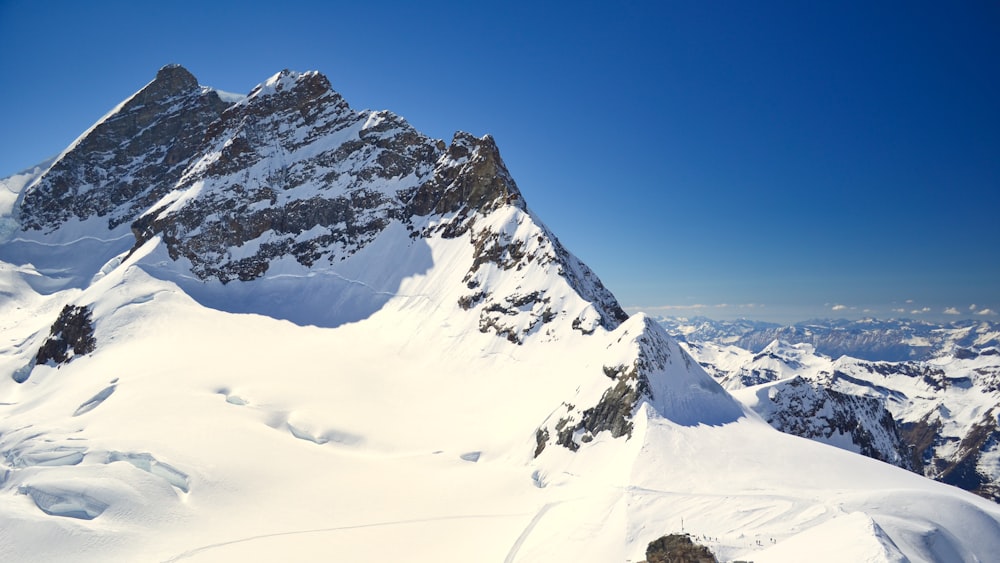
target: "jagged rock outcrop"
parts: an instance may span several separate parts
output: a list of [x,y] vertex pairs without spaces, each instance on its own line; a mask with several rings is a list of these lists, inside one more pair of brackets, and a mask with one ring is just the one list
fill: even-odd
[[603,375],[612,380],[598,396],[580,402],[584,405],[581,409],[574,403],[566,402],[536,433],[536,457],[543,451],[551,438],[558,445],[575,452],[584,444],[592,442],[597,434],[607,431],[614,438],[631,438],[633,429],[633,418],[642,401],[654,401],[649,378],[666,369],[669,359],[669,347],[662,348],[651,342],[649,335],[640,332],[630,344],[635,348],[634,360],[630,365],[621,364],[602,367]]
[[882,400],[874,397],[854,395],[840,392],[814,381],[797,376],[769,386],[757,394],[760,399],[754,408],[772,426],[784,432],[841,446],[846,441],[856,446],[861,454],[910,470],[914,470],[909,452],[909,446],[902,438],[896,422]]
[[155,79],[101,121],[58,158],[36,183],[25,192],[18,217],[21,228],[28,230],[53,230],[71,219],[85,220],[92,217],[107,217],[108,229],[130,222],[166,193],[172,189],[201,146],[208,126],[218,118],[229,104],[222,101],[214,90],[201,87],[188,71],[179,65],[167,65],[158,72]]
[[[458,300],[460,307],[477,316],[479,329],[518,344],[561,315],[572,315],[573,327],[586,335],[599,326],[611,330],[628,317],[592,271],[570,254],[540,222],[527,216],[501,213],[495,221],[485,219],[505,208],[528,211],[492,137],[456,132],[450,144],[424,136],[402,118],[388,111],[353,110],[321,73],[282,70],[235,103],[223,102],[214,90],[200,86],[185,68],[173,65],[162,68],[155,79],[81,137],[25,193],[18,217],[22,229],[52,231],[68,220],[107,216],[109,230],[129,223],[134,237],[133,252],[155,237],[162,241],[170,259],[182,263],[201,281],[250,282],[266,277],[275,264],[295,263],[306,270],[337,265],[367,246],[395,221],[404,225],[414,239],[468,237],[475,257],[464,281],[470,292]],[[563,311],[565,296],[524,278],[530,264],[559,276],[592,306],[583,310]],[[75,275],[73,282],[80,285],[97,271]],[[503,288],[491,275],[504,272]],[[512,229],[509,220],[524,224]]]
[[[552,295],[552,288],[546,287],[528,290],[533,284],[526,278],[532,270],[529,266],[563,277],[586,300],[592,303],[593,307],[580,312],[572,319],[572,328],[586,334],[591,334],[598,325],[611,331],[628,317],[611,294],[589,268],[570,255],[555,237],[541,236],[527,225],[523,228],[508,229],[506,225],[485,224],[472,227],[473,263],[462,281],[470,292],[458,298],[460,307],[479,312],[479,331],[496,333],[514,343],[521,343],[525,336],[534,332],[555,318],[566,296]],[[510,291],[498,291],[490,289],[491,280],[496,279],[501,272]]]
[[[1000,453],[1000,432],[997,421],[1000,402],[1000,353],[996,347],[954,346],[956,342],[995,342],[992,324],[981,322],[962,327],[937,327],[934,346],[948,351],[930,360],[897,362],[864,360],[848,357],[833,359],[817,353],[811,344],[774,341],[755,354],[743,349],[700,341],[685,344],[716,379],[742,397],[753,397],[753,408],[775,427],[786,432],[833,443],[843,440],[864,454],[965,489],[994,500],[1000,499],[1000,471],[994,461]],[[875,323],[870,341],[892,344],[884,340],[886,327],[898,326],[891,323]],[[855,340],[864,341],[865,335],[854,334]]]
[[[573,451],[578,450],[581,444],[593,441],[595,435],[607,430],[613,438],[631,437],[633,428],[632,418],[639,401],[644,398],[649,398],[649,384],[644,371],[640,372],[639,365],[644,361],[640,359],[628,369],[623,365],[612,368],[604,367],[605,374],[610,372],[614,383],[604,391],[597,403],[579,413],[573,413],[575,407],[571,404],[564,404],[567,415],[556,422],[553,429],[556,433],[556,443]],[[539,429],[538,443],[542,444],[541,438],[549,434],[548,429]],[[542,450],[536,449],[536,457]]]
[[56,365],[68,362],[75,357],[88,354],[96,350],[96,342],[91,312],[89,307],[66,305],[51,328],[48,336],[40,348],[35,358],[35,363],[42,365],[51,363]]
[[903,424],[901,428],[901,436],[911,447],[913,463],[928,477],[975,493],[1000,503],[1000,484],[995,474],[995,460],[1000,452],[1000,406],[986,412],[959,440],[950,437],[941,429],[944,425],[938,412],[932,413],[917,421]]
[[651,541],[647,547],[645,561],[639,563],[717,563],[717,559],[706,546],[694,542],[688,534],[670,534]]
[[12,380],[20,384],[28,380],[36,367],[40,365],[59,366],[68,363],[77,357],[90,354],[96,350],[95,327],[90,307],[66,304],[63,308],[36,352],[28,361],[10,374]]
[[[109,215],[108,230],[129,223],[133,237],[132,254],[154,242],[162,255],[144,266],[180,284],[198,300],[202,289],[233,284],[266,288],[271,278],[306,277],[321,272],[366,295],[388,295],[393,288],[373,288],[338,271],[389,229],[405,229],[413,246],[433,240],[468,240],[470,260],[461,280],[463,291],[451,304],[471,317],[479,331],[519,346],[531,337],[553,341],[562,332],[587,336],[601,332],[620,331],[615,358],[594,374],[592,382],[538,429],[536,456],[551,442],[574,450],[606,431],[614,438],[631,438],[638,409],[644,404],[678,424],[714,423],[735,420],[744,412],[656,323],[644,317],[632,321],[596,275],[575,257],[531,214],[492,137],[457,132],[449,143],[429,138],[389,111],[353,110],[321,73],[281,71],[234,103],[223,102],[211,89],[204,88],[182,67],[162,68],[156,79],[90,130],[26,191],[19,218],[26,229],[54,230],[69,219]],[[307,303],[321,307],[338,306],[319,292]],[[376,299],[373,306],[350,320],[370,314],[383,302]],[[56,204],[72,211],[67,216],[48,209]],[[294,321],[312,325],[314,317],[290,318]]]
[[202,154],[186,172],[172,192],[132,225],[139,246],[154,235],[161,235],[173,259],[189,259],[194,274],[203,279],[215,278],[225,283],[234,280],[248,281],[261,277],[273,261],[288,255],[307,267],[323,259],[329,263],[348,256],[371,241],[391,220],[404,218],[406,205],[415,188],[433,178],[435,162],[443,151],[440,144],[420,134],[401,118],[389,112],[353,111],[322,74],[283,71],[252,91],[247,98],[226,110],[209,128]]
[[[82,216],[41,213],[44,206],[21,207],[22,219],[38,221],[0,244],[0,286],[15,297],[3,306],[1,369],[34,379],[27,386],[8,379],[0,424],[1,542],[10,560],[174,560],[229,544],[235,529],[270,538],[253,509],[284,515],[281,552],[299,541],[287,530],[311,530],[341,501],[346,517],[361,502],[363,521],[399,521],[400,509],[388,484],[401,483],[414,495],[404,509],[427,529],[430,549],[398,551],[404,558],[462,560],[470,541],[488,547],[485,559],[532,559],[556,552],[570,559],[637,560],[648,542],[693,511],[689,525],[722,538],[713,542],[728,556],[744,552],[746,536],[792,538],[852,511],[905,525],[873,540],[934,549],[981,559],[998,546],[990,535],[1000,518],[964,493],[833,450],[782,437],[746,411],[655,323],[643,315],[628,318],[593,273],[566,251],[524,203],[491,138],[457,133],[450,144],[426,138],[389,112],[353,111],[318,73],[280,73],[206,123],[199,145],[171,185],[154,186],[100,215],[90,192],[117,193],[113,181],[54,195],[81,204]],[[117,155],[98,151],[94,164],[77,147],[119,114],[115,111],[58,159],[89,169]],[[366,539],[343,528],[329,540],[354,552]],[[523,526],[499,528],[483,514],[524,514]],[[442,498],[469,536],[453,546],[455,522],[440,519]],[[46,345],[47,318],[71,302]],[[940,500],[958,507],[944,520],[932,515]],[[612,534],[581,543],[579,530],[610,530]],[[771,463],[770,459],[814,461],[804,478],[795,463]],[[836,541],[858,535],[858,527],[835,527]],[[45,173],[24,198],[43,197]],[[192,81],[172,67],[164,70],[186,88]],[[95,334],[102,339],[92,358],[85,345]],[[53,357],[89,357],[59,366]]]
[[879,398],[894,415],[903,442],[907,444],[913,469],[931,478],[957,486],[996,501],[1000,500],[1000,470],[995,461],[1000,453],[1000,392],[997,385],[1000,380],[1000,358],[994,346],[983,349],[963,348],[957,353],[939,357],[925,362],[869,362],[845,358],[839,359],[830,382],[831,387],[843,392]]
[[619,357],[631,359],[626,363],[615,363],[601,367],[602,375],[608,383],[579,391],[575,399],[563,403],[537,430],[535,456],[539,456],[551,441],[574,452],[593,440],[605,430],[613,438],[631,438],[634,428],[633,420],[641,407],[647,404],[655,415],[680,425],[717,425],[732,422],[743,416],[743,407],[717,383],[654,321],[642,314],[629,319],[617,329],[620,333],[613,352]]
[[408,215],[424,216],[434,214],[458,213],[459,217],[444,224],[445,236],[455,236],[464,231],[469,213],[473,211],[489,212],[505,204],[520,204],[521,194],[500,156],[499,151],[491,135],[478,138],[461,131],[455,134],[447,150],[439,159],[432,179],[414,190],[407,205]]

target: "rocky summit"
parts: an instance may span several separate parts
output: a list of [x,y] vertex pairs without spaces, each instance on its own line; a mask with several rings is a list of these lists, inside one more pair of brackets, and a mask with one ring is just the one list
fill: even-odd
[[[408,560],[413,561],[636,561],[670,552],[662,537],[697,540],[697,558],[731,561],[984,561],[1000,551],[1000,508],[987,500],[908,471],[887,398],[830,392],[806,378],[777,385],[755,407],[737,400],[659,324],[644,315],[627,316],[597,275],[571,253],[531,209],[491,136],[456,132],[450,141],[428,138],[392,112],[353,109],[320,72],[281,71],[240,97],[202,85],[184,68],[172,64],[92,126],[53,160],[0,183],[0,264],[0,542],[5,560],[26,561]],[[734,378],[774,383],[764,365]],[[788,413],[795,409],[829,423],[801,426]],[[836,448],[777,431],[768,423],[833,443]],[[723,365],[704,362],[728,386]]]
[[131,222],[154,202],[173,189],[201,145],[209,124],[218,119],[228,105],[213,90],[200,87],[194,76],[181,66],[171,65],[161,69],[152,82],[120,105],[90,130],[86,132],[51,165],[41,178],[25,193],[18,212],[18,219],[25,230],[54,230],[71,219],[82,221],[95,217],[107,220],[108,229]]

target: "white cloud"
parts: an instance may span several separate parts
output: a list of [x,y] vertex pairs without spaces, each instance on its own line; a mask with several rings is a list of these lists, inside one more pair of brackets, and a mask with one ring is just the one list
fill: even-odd
[[891,310],[893,312],[902,314],[906,312],[904,308],[895,308]]
[[931,311],[930,307],[924,307],[921,309],[915,309],[910,311],[910,314],[914,314],[914,315],[926,313]]
[[983,309],[978,311],[976,314],[979,315],[996,315],[996,313],[990,309],[986,308],[988,309]]
[[959,310],[953,307],[949,307],[943,310],[944,314],[953,315],[957,315],[961,314]]
[[914,303],[914,300],[912,299],[907,299],[905,302],[905,303],[910,304]]
[[969,310],[971,311],[975,311],[977,307],[977,305],[976,304],[972,304],[969,306]]
[[831,309],[834,311],[838,311],[843,310],[848,308],[844,305],[840,304],[835,304],[837,305],[833,305]]

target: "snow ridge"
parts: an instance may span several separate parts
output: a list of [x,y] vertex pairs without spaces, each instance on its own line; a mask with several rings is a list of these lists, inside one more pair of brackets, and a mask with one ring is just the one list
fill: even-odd
[[[843,544],[872,561],[981,561],[1000,551],[1000,509],[982,498],[854,453],[777,432],[735,399],[656,323],[641,314],[629,318],[594,273],[572,255],[529,208],[490,137],[457,132],[450,143],[427,138],[390,111],[354,111],[319,73],[282,71],[240,99],[222,98],[173,64],[86,134],[20,193],[13,235],[0,245],[0,542],[11,561],[274,560],[321,558],[469,561],[639,560],[649,542],[671,531],[696,533],[722,560],[817,560],[808,549],[822,537],[824,556]],[[73,361],[32,361],[45,346]],[[835,379],[851,386],[862,380],[845,364]]]
[[[718,381],[779,430],[837,445],[974,492],[992,500],[1000,500],[1000,468],[995,461],[1000,455],[1000,353],[994,344],[994,329],[988,322],[961,323],[929,329],[937,339],[933,345],[939,355],[933,359],[895,362],[866,360],[845,356],[836,359],[817,353],[810,343],[789,344],[776,339],[756,354],[736,346],[699,340],[708,334],[721,335],[706,320],[698,331],[688,331],[686,347]],[[884,348],[897,345],[886,339],[886,327],[897,327],[896,322],[871,323],[872,335],[855,334],[854,341],[879,341]],[[750,331],[741,338],[754,339]]]

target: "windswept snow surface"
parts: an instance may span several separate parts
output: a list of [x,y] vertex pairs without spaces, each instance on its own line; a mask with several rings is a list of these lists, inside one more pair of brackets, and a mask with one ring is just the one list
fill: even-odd
[[[317,75],[282,72],[234,105],[234,133],[263,124],[291,149],[262,144],[247,165],[195,177],[224,152],[232,135],[220,135],[208,152],[194,152],[182,178],[155,186],[111,209],[123,222],[110,223],[89,212],[68,216],[39,189],[34,231],[12,222],[31,175],[5,181],[0,206],[8,237],[0,239],[0,555],[10,561],[531,561],[639,561],[649,542],[667,533],[689,532],[726,561],[991,561],[1000,553],[1000,507],[976,496],[846,451],[777,432],[723,389],[665,332],[642,314],[628,319],[591,271],[570,255],[524,204],[491,139],[457,133],[449,151],[387,112],[353,112]],[[240,197],[222,177],[287,172],[298,166],[323,178],[358,178],[376,204],[365,208],[378,223],[348,245],[323,247],[323,260],[299,261],[282,252],[269,254],[259,276],[195,276],[193,259],[203,268],[245,258],[270,241],[274,223],[246,239],[212,241],[172,255],[167,245],[192,241],[207,224],[225,235],[215,205],[233,213]],[[35,362],[40,346],[65,330],[52,327],[66,305],[89,309],[96,348],[63,364]],[[312,201],[322,188],[344,196],[345,185],[310,180],[250,204],[263,206]],[[138,217],[156,220],[201,205],[184,231],[142,230],[140,245],[129,225]],[[287,117],[275,117],[267,102],[314,87],[319,93],[308,116],[292,103]],[[422,187],[435,190],[418,206],[395,207],[399,194]],[[322,234],[315,220],[292,233],[291,245]],[[89,154],[74,152],[103,121],[63,152],[89,167]],[[194,83],[183,69],[166,66],[157,77]],[[164,120],[188,115],[167,95]],[[292,126],[309,116],[331,126],[314,130]],[[376,146],[399,137],[396,153],[362,149]],[[573,430],[561,446],[553,435],[571,421]],[[396,175],[373,163],[405,163]],[[331,153],[328,164],[311,162],[318,152]],[[349,144],[348,160],[332,157]]]
[[[4,309],[4,370],[26,363],[64,302],[93,307],[98,351],[61,367],[36,366],[25,383],[0,379],[0,449],[3,455],[0,549],[10,560],[141,561],[297,560],[542,561],[617,561],[642,559],[648,541],[681,529],[700,538],[723,559],[859,561],[987,561],[1000,550],[1000,507],[971,495],[860,456],[776,432],[752,414],[724,424],[701,424],[686,410],[683,424],[664,418],[653,403],[639,406],[631,439],[612,439],[606,431],[577,453],[552,444],[533,460],[534,429],[569,396],[608,384],[602,366],[621,361],[618,341],[647,321],[638,316],[610,333],[599,328],[590,337],[569,329],[570,317],[554,320],[548,333],[535,332],[520,346],[479,330],[456,304],[471,259],[467,237],[428,240],[426,250],[390,227],[376,245],[395,258],[428,252],[427,267],[379,290],[385,302],[365,318],[333,328],[302,326],[260,314],[225,312],[200,305],[165,276],[159,240],[152,240],[125,261],[115,261],[85,290],[65,290],[43,297],[18,278],[36,274],[3,264],[5,289],[22,307]],[[660,382],[655,388],[680,394],[706,376],[694,365],[678,386]],[[541,280],[572,300],[563,278]],[[513,222],[531,223],[527,213],[502,209]],[[719,413],[701,412],[706,422],[720,420]]]

